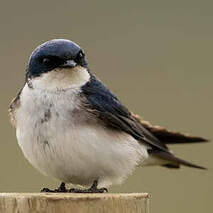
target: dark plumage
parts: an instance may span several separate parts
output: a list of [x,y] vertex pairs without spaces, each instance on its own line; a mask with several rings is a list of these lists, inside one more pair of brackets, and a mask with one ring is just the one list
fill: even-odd
[[57,42],[54,40],[49,41],[37,47],[36,49],[31,56],[29,62],[29,66],[28,64],[26,75],[26,79],[33,77],[37,77],[41,75],[43,73],[48,72],[56,68],[64,65],[68,60],[72,60],[76,62],[79,66],[87,67],[87,62],[84,56],[84,54],[81,48],[75,43],[69,40],[57,39]]
[[151,125],[148,121],[143,120],[140,116],[133,114],[131,115],[134,117],[148,130],[159,140],[163,143],[166,144],[178,144],[191,143],[195,143],[208,142],[208,140],[202,137],[197,136],[193,136],[186,134],[181,133],[168,130],[166,128],[159,126],[155,126]]

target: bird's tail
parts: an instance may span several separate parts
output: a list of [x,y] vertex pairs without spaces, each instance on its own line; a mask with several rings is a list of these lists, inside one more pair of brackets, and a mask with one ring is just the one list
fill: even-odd
[[153,157],[158,158],[165,161],[167,163],[162,164],[162,166],[169,168],[180,168],[180,165],[183,165],[189,167],[200,169],[206,169],[206,168],[195,164],[184,160],[177,157],[172,154],[172,153],[160,151],[156,150],[157,151],[151,150],[150,149],[149,154]]
[[[139,116],[135,114],[132,114],[133,117],[140,122],[142,126],[146,128],[149,131],[161,142],[165,144],[174,144],[195,143],[199,143],[208,142],[208,140],[204,138],[195,136],[192,136],[178,132],[174,132],[166,129],[166,128],[158,126],[154,126],[149,123],[149,122],[144,120]],[[182,165],[189,167],[201,169],[206,169],[206,168],[189,162],[181,159],[175,156],[170,152],[166,152],[157,150],[148,150],[148,151],[150,155],[149,162],[148,160],[147,165],[153,165],[158,164],[165,167],[170,168],[179,168],[181,164]]]

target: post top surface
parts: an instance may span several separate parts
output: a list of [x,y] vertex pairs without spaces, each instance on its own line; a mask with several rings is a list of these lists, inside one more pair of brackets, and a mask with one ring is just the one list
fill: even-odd
[[99,194],[95,193],[91,194],[79,193],[0,193],[0,197],[8,197],[15,198],[13,197],[20,198],[34,198],[36,197],[41,198],[65,199],[63,198],[70,199],[89,199],[87,198],[94,199],[101,199],[106,198],[104,199],[111,198],[117,198],[130,199],[128,198],[135,199],[141,199],[148,198],[151,196],[147,193],[107,193]]

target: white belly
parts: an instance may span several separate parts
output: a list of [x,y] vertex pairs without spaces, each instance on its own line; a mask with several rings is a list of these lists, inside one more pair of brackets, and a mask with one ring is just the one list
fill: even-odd
[[133,171],[136,166],[148,158],[147,148],[140,144],[130,135],[105,128],[98,123],[87,121],[83,112],[78,111],[80,103],[76,97],[76,90],[70,90],[66,92],[54,93],[49,93],[42,90],[30,89],[26,85],[22,91],[21,100],[21,105],[17,111],[16,117],[17,121],[17,137],[19,145],[28,161],[43,173],[54,177],[68,183],[84,185],[88,185],[98,178],[100,186],[106,186],[112,184],[121,183],[123,179],[127,177]]

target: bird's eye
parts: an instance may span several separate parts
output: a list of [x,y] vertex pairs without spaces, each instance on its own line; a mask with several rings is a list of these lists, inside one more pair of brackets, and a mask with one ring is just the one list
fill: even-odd
[[84,56],[82,52],[81,51],[78,55],[78,57],[82,58]]
[[76,61],[74,62],[78,62],[76,63],[81,64],[84,57],[84,53],[81,51],[79,52],[78,53],[76,56],[74,60]]
[[78,59],[79,57],[79,59],[84,57],[84,53],[81,51],[80,51],[77,56]]
[[42,64],[46,65],[50,65],[51,63],[51,59],[49,58],[43,58],[42,60]]

